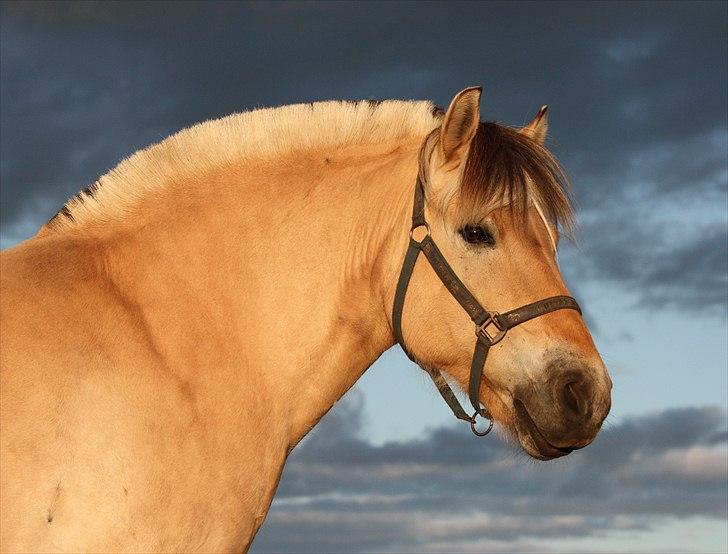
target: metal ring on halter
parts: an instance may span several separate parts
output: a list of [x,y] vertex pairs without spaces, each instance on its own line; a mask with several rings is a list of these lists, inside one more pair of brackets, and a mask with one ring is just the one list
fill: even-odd
[[[421,243],[426,237],[431,236],[431,230],[429,224],[426,222],[415,226],[410,229],[409,234],[409,238],[417,243]],[[423,240],[418,240],[414,238],[413,234],[415,230],[420,228],[424,227],[426,231],[426,235],[421,239]]]
[[470,423],[472,432],[477,436],[481,437],[486,435],[490,433],[492,429],[494,424],[493,420],[488,418],[489,424],[485,431],[478,431],[476,427],[477,416],[479,415],[477,411],[471,416]]

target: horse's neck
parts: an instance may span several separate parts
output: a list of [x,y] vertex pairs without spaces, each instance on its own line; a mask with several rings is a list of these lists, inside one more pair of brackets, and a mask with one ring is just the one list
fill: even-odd
[[278,244],[282,251],[265,273],[275,275],[270,292],[285,291],[281,296],[285,301],[277,300],[267,307],[273,310],[261,321],[265,327],[272,319],[276,328],[266,349],[276,360],[267,367],[279,374],[281,416],[289,420],[291,445],[298,442],[381,354],[393,344],[390,320],[391,300],[400,261],[406,247],[408,198],[416,170],[416,149],[409,156],[383,160],[374,160],[359,167],[332,171],[304,193],[300,207],[289,208],[288,221],[283,222]]
[[[240,167],[207,176],[180,198],[173,194],[158,201],[164,206],[146,228],[144,240],[134,234],[131,243],[136,250],[141,239],[144,262],[128,262],[129,250],[115,257],[140,306],[166,306],[165,310],[148,311],[146,319],[163,355],[173,357],[171,364],[184,380],[194,382],[194,373],[233,366],[225,375],[225,386],[239,387],[241,405],[260,405],[266,419],[274,422],[287,446],[293,447],[393,341],[389,313],[399,264],[406,248],[409,201],[416,172],[417,140],[402,148],[381,148],[378,153],[367,152],[372,146],[342,153],[303,156],[277,166]],[[175,332],[169,337],[171,326],[189,330],[189,338]],[[177,343],[203,340],[208,335],[211,345]],[[190,365],[189,350],[195,349],[198,363]]]

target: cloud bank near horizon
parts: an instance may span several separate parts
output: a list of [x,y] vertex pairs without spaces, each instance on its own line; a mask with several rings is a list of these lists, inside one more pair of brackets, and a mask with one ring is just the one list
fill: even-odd
[[620,531],[645,531],[673,518],[707,518],[720,522],[728,516],[728,455],[725,411],[716,407],[674,409],[627,419],[602,431],[592,445],[555,462],[535,463],[497,437],[476,440],[465,426],[455,425],[433,429],[419,440],[375,446],[360,438],[362,396],[354,391],[328,415],[290,457],[267,521],[253,544],[252,552],[474,552],[506,550],[543,551],[542,540],[596,538]]

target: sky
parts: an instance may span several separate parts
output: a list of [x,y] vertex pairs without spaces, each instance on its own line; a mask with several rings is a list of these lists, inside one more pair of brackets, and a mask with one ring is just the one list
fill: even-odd
[[550,107],[549,145],[571,176],[577,201],[579,229],[575,243],[561,242],[559,260],[567,282],[580,303],[614,381],[613,408],[604,430],[590,447],[555,462],[535,463],[496,435],[479,440],[453,418],[424,373],[408,361],[398,347],[387,351],[290,457],[269,517],[254,543],[252,552],[665,552],[727,552],[728,468],[726,417],[728,406],[728,4],[723,2],[351,3],[129,3],[4,2],[0,8],[0,244],[4,249],[30,237],[71,196],[133,152],[196,122],[258,107],[328,99],[431,99],[443,107],[464,86],[483,85],[482,117],[520,126],[545,103]]

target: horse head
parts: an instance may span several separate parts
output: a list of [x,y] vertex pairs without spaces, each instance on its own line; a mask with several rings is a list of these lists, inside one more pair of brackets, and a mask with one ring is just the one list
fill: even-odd
[[[517,439],[528,454],[539,459],[557,458],[592,442],[611,407],[611,381],[577,305],[569,295],[556,259],[559,232],[572,229],[572,214],[566,178],[557,161],[544,146],[547,128],[546,106],[542,108],[532,122],[520,130],[480,121],[480,88],[469,88],[456,95],[442,119],[442,124],[427,137],[421,150],[410,249],[415,253],[405,265],[399,289],[411,289],[409,302],[395,300],[394,323],[410,356],[434,375],[442,369],[468,390],[476,412],[500,423],[506,433]],[[432,267],[414,270],[419,249],[424,252]],[[461,408],[448,401],[458,417],[466,419]],[[473,355],[473,321],[476,325],[476,351]]]

